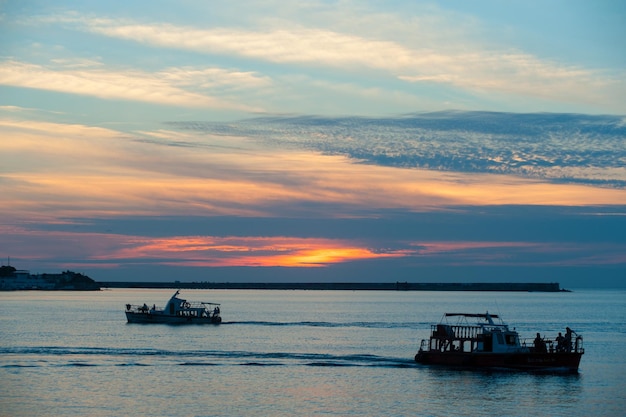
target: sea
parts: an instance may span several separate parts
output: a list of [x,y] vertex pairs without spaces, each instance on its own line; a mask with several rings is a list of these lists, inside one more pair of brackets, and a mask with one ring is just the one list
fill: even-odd
[[[163,306],[175,289],[109,289],[95,292],[16,291],[0,293],[0,416],[31,416],[463,416],[626,416],[626,290],[579,290],[571,292],[441,292],[262,290],[181,290],[181,297],[191,300],[221,303],[222,325],[194,325],[128,324],[124,315],[125,303]],[[415,364],[414,359],[421,339],[429,337],[430,324],[439,322],[445,312],[482,313],[487,311],[499,315],[529,341],[538,333],[553,338],[567,326],[583,336],[585,350],[578,374],[452,369]]]

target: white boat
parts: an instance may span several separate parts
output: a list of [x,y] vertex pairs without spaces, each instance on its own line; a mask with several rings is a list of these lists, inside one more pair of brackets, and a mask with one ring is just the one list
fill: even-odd
[[150,308],[147,304],[139,305],[126,304],[126,308],[125,312],[128,323],[155,323],[178,324],[219,324],[222,320],[220,314],[220,304],[207,302],[193,301],[188,301],[178,297],[180,291],[178,290],[169,300],[163,309],[154,305]]

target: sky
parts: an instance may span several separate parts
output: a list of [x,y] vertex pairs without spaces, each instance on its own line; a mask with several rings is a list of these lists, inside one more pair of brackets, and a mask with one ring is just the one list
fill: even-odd
[[13,266],[39,273],[71,269],[101,281],[247,281],[370,282],[559,282],[564,287],[626,287],[626,38],[626,4],[614,1],[303,1],[58,1],[0,0],[0,255]]

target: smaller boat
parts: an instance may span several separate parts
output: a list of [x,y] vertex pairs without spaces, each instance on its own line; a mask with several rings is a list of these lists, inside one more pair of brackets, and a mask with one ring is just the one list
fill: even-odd
[[180,291],[178,290],[169,300],[163,309],[154,305],[150,308],[145,302],[142,306],[127,304],[125,312],[128,323],[155,323],[178,324],[219,324],[222,320],[220,314],[220,304],[205,302],[191,302],[178,297]]
[[[552,371],[577,372],[581,358],[584,353],[582,337],[567,327],[564,335],[559,334],[554,340],[541,337],[540,332],[533,340],[520,340],[517,331],[510,329],[496,314],[446,313],[439,324],[431,325],[431,333],[429,339],[422,340],[419,350],[415,357],[417,363],[423,364],[473,368],[498,368],[535,371],[540,370]],[[458,324],[448,324],[449,317],[458,317]],[[469,323],[467,319],[477,319],[475,324]],[[498,323],[493,321],[498,318]]]

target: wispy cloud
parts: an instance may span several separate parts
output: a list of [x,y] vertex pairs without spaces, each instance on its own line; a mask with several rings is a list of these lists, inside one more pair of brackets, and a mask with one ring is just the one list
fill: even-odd
[[225,99],[186,90],[185,87],[198,86],[205,91],[226,86],[237,86],[235,88],[254,87],[268,83],[267,79],[255,76],[255,74],[214,68],[196,70],[190,69],[168,69],[163,72],[149,73],[137,70],[115,71],[80,65],[45,66],[16,61],[0,62],[0,84],[16,87],[30,88],[97,97],[105,99],[126,100],[185,107],[230,109],[244,111],[258,111],[262,109]]
[[197,89],[206,90],[228,87],[234,89],[248,89],[265,87],[272,84],[268,77],[259,76],[252,72],[234,71],[221,68],[178,67],[180,68],[170,68],[158,73],[163,79],[171,82],[172,84],[184,86],[192,86]]
[[[204,54],[222,54],[281,64],[338,68],[357,72],[363,69],[382,71],[397,79],[413,83],[440,83],[462,88],[477,94],[492,93],[512,94],[556,101],[588,103],[619,107],[626,90],[624,75],[543,59],[528,53],[507,49],[497,49],[465,44],[470,50],[462,51],[432,41],[432,37],[422,33],[420,26],[416,27],[412,39],[424,39],[422,43],[413,41],[411,45],[385,39],[385,33],[377,32],[377,38],[319,27],[298,26],[292,23],[282,24],[283,28],[243,29],[224,27],[206,29],[162,23],[146,23],[119,19],[95,18],[68,14],[47,19],[70,24],[76,29],[154,46],[192,51]],[[406,25],[401,16],[396,16],[399,25]]]
[[416,167],[443,171],[500,173],[558,182],[567,182],[624,188],[626,184],[626,170],[623,161],[626,156],[626,134],[621,117],[566,114],[522,114],[455,111],[405,115],[401,117],[372,118],[338,117],[269,117],[252,119],[226,125],[218,123],[170,123],[184,130],[229,133],[233,135],[252,136],[273,143],[281,143],[331,154],[343,155],[372,164],[403,167]]
[[[191,215],[293,216],[331,211],[337,216],[349,217],[362,210],[393,209],[430,209],[455,205],[518,204],[597,205],[624,203],[626,190],[601,188],[579,185],[553,184],[511,176],[438,171],[402,167],[361,164],[358,160],[339,155],[324,155],[315,150],[299,149],[288,143],[268,147],[250,135],[231,136],[201,131],[169,132],[165,130],[129,133],[77,124],[46,123],[29,120],[0,119],[0,128],[13,139],[2,144],[0,181],[10,185],[0,196],[0,212],[13,218],[74,217],[79,215],[106,216],[126,214],[165,215],[180,213]],[[293,138],[309,140],[300,133]]]

